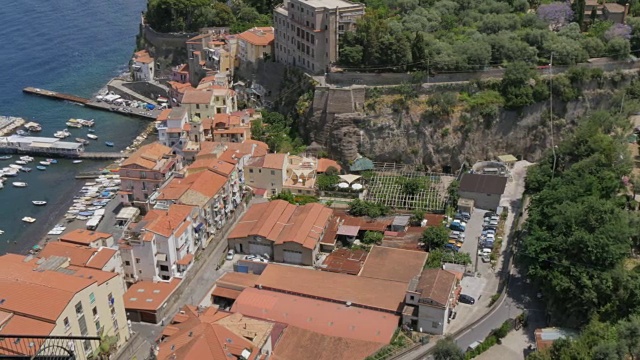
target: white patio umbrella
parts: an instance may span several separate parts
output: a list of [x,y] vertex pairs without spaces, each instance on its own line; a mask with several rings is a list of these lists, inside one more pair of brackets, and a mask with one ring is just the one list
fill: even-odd
[[344,182],[340,183],[338,185],[339,188],[344,189],[349,187],[349,184]]
[[353,190],[360,190],[364,187],[361,184],[357,183],[356,183],[351,186]]

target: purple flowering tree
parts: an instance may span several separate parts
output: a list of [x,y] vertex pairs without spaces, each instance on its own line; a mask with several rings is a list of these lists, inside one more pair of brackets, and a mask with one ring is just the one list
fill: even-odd
[[548,23],[552,30],[556,31],[563,27],[564,25],[568,24],[573,17],[573,12],[570,4],[567,0],[567,2],[556,2],[545,5],[539,6],[537,13],[539,18]]
[[623,24],[616,23],[609,28],[604,34],[605,40],[609,41],[615,38],[622,38],[627,40],[631,38],[632,30],[631,26]]

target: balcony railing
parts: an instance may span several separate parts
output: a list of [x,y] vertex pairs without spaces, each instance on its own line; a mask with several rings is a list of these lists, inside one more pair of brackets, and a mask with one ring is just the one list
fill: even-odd
[[41,336],[19,335],[0,335],[0,359],[66,360],[87,359],[97,359],[97,351],[99,351],[100,337],[82,336]]

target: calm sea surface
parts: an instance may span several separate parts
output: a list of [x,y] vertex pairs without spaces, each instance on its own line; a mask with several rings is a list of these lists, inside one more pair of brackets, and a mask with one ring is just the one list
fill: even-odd
[[[52,136],[55,131],[65,129],[65,122],[70,118],[96,119],[95,130],[100,139],[88,146],[87,151],[122,150],[147,125],[145,121],[90,109],[67,103],[21,94],[22,87],[31,86],[88,97],[99,91],[109,79],[124,71],[133,52],[141,11],[145,8],[146,0],[58,0],[54,1],[34,0],[4,1],[1,12],[0,35],[3,45],[0,51],[0,115],[17,116],[43,124],[43,131],[37,136]],[[44,171],[37,171],[34,162],[27,166],[35,168],[29,173],[21,173],[18,177],[9,179],[0,191],[0,230],[5,231],[0,237],[0,253],[23,251],[37,242],[57,221],[56,217],[65,210],[81,183],[73,179],[76,172],[95,170],[105,166],[106,162],[90,162],[74,165],[68,160],[63,160]],[[77,137],[85,137],[87,130],[74,128],[68,142]],[[11,181],[26,181],[29,186],[24,189],[12,188]],[[27,224],[20,221],[23,216],[31,216],[37,219],[36,224]],[[43,207],[34,207],[31,200],[45,200],[49,203]],[[104,140],[114,141],[115,149],[105,147]],[[11,161],[0,161],[0,168],[8,165]]]

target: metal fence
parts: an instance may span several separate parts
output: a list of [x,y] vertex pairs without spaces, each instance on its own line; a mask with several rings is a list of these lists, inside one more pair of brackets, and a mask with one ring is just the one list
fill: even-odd
[[60,360],[78,360],[99,359],[98,354],[100,346],[100,337],[78,336],[43,336],[21,335],[0,335],[0,359],[37,359]]

